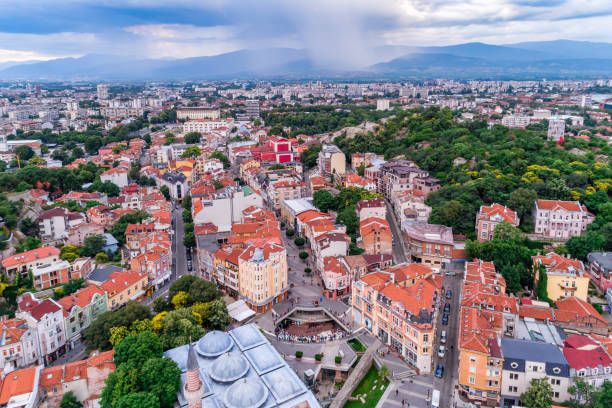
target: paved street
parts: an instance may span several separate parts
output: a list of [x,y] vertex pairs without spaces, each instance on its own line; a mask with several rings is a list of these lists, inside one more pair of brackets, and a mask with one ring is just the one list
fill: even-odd
[[387,209],[386,218],[390,225],[394,243],[392,250],[393,261],[397,264],[405,262],[409,259],[408,253],[404,247],[404,242],[402,234],[399,226],[395,218],[392,207],[388,201],[386,201]]

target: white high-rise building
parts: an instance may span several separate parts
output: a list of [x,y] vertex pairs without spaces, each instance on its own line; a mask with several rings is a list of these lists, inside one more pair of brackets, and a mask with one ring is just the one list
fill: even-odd
[[549,120],[548,135],[548,140],[557,142],[559,141],[563,141],[564,134],[565,130],[565,120],[556,117]]
[[389,110],[390,108],[390,103],[388,99],[377,99],[377,106],[376,110],[380,111],[383,110]]
[[100,100],[107,100],[109,96],[108,90],[108,86],[104,84],[100,84],[98,85],[97,86],[97,98]]

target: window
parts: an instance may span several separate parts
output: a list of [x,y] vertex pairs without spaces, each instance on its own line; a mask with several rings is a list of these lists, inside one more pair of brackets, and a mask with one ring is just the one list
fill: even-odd
[[582,370],[578,371],[578,377],[584,377],[585,375],[585,370]]
[[512,380],[518,380],[518,373],[510,373],[509,378]]
[[508,389],[509,392],[513,393],[517,393],[518,391],[518,387],[516,386],[509,386]]
[[476,362],[476,358],[474,357],[470,357],[470,362],[475,363]]
[[553,398],[558,399],[560,394],[558,393],[560,392],[553,392]]
[[469,383],[471,384],[475,384],[475,377],[471,376],[468,379]]
[[533,372],[537,372],[538,370],[538,366],[534,365],[532,368]]
[[518,368],[518,363],[514,362],[513,361],[510,365],[511,367],[515,369]]

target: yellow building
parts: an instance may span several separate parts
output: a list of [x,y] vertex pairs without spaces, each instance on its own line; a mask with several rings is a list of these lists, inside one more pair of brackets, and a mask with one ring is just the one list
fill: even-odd
[[586,271],[583,262],[551,252],[545,255],[539,255],[532,257],[535,280],[536,287],[540,276],[540,266],[542,265],[546,268],[548,297],[554,301],[567,297],[574,296],[586,302],[588,296],[589,276]]
[[335,145],[327,144],[323,144],[318,156],[318,166],[319,172],[322,176],[326,177],[334,174],[340,176],[344,176],[346,172],[346,158],[343,152]]
[[246,170],[250,169],[251,168],[260,168],[261,165],[259,161],[253,160],[246,160],[240,163],[240,176],[244,181],[246,178]]
[[131,300],[136,300],[144,296],[148,283],[148,275],[144,273],[128,271],[116,271],[111,273],[106,281],[100,284],[101,289],[107,292],[109,309],[116,309]]
[[273,242],[268,242],[258,245],[250,245],[239,257],[239,273],[238,282],[240,295],[251,308],[259,313],[264,313],[274,304],[287,298],[287,254],[283,246]]

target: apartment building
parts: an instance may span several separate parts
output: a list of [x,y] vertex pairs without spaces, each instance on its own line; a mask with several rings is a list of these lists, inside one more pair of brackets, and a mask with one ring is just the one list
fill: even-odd
[[310,241],[311,245],[311,251],[315,261],[315,269],[319,272],[323,271],[324,259],[328,257],[339,257],[348,255],[351,238],[343,232],[329,231],[319,235],[314,239]]
[[[564,340],[563,354],[567,361],[570,369],[568,373],[574,384],[576,379],[581,379],[597,390],[607,382],[612,382],[612,359],[606,348],[589,336],[579,335],[571,335]],[[585,396],[580,397],[581,402],[586,402]]]
[[588,267],[588,271],[593,282],[597,286],[604,292],[608,289],[612,287],[612,280],[611,276],[612,268],[612,252],[592,252],[587,255]]
[[39,340],[36,332],[34,328],[28,326],[26,320],[17,318],[9,319],[7,315],[0,318],[0,365],[6,370],[12,370],[27,367],[31,365],[40,363],[40,355]]
[[51,299],[37,299],[34,294],[27,292],[17,298],[18,310],[15,317],[26,321],[27,326],[35,331],[38,338],[41,358],[45,359],[46,363],[51,363],[66,352],[66,330],[62,307],[55,301]]
[[229,118],[226,120],[209,120],[203,119],[193,120],[189,120],[183,123],[183,132],[186,133],[192,132],[205,133],[209,133],[215,130],[226,128],[231,128],[233,125],[233,118]]
[[148,276],[141,272],[123,271],[115,271],[111,272],[107,280],[103,282],[98,286],[107,294],[108,300],[108,306],[112,311],[118,308],[132,300],[136,300],[145,294],[148,284]]
[[453,258],[454,241],[452,228],[441,225],[430,224],[419,222],[406,222],[402,224],[403,234],[412,259],[414,262],[421,262],[439,268],[443,269],[447,268]]
[[536,200],[534,208],[532,212],[535,228],[535,233],[548,238],[553,238],[561,240],[566,240],[574,236],[579,236],[586,232],[587,226],[594,221],[595,217],[587,211],[586,207],[577,201],[541,200]]
[[376,178],[378,182],[378,192],[382,193],[386,199],[392,200],[394,195],[405,190],[417,190],[423,192],[425,197],[432,192],[436,191],[440,188],[440,184],[438,180],[430,176],[428,171],[420,169],[413,161],[405,160],[397,160],[397,161],[383,163],[378,168],[378,175],[367,174],[369,169],[366,169],[366,178]]
[[355,206],[357,213],[358,217],[360,221],[371,217],[382,219],[386,219],[386,204],[384,199],[380,198],[369,200],[364,200],[358,201]]
[[318,168],[320,176],[328,177],[333,174],[337,176],[343,176],[346,172],[346,159],[344,154],[337,145],[323,144],[318,156]]
[[239,270],[238,279],[240,296],[250,308],[259,313],[264,313],[274,304],[287,298],[288,285],[287,280],[287,254],[285,249],[282,245],[271,242],[267,242],[260,245],[249,245],[239,257]]
[[384,219],[372,217],[360,221],[359,228],[359,232],[361,236],[361,240],[362,246],[366,254],[392,254],[392,233],[388,222]]
[[346,293],[350,290],[351,278],[347,265],[342,260],[335,257],[327,257],[323,259],[323,268],[321,272],[322,280],[326,291],[326,295],[334,299],[338,296],[340,296]]
[[502,117],[501,124],[504,126],[511,128],[519,128],[526,127],[530,122],[530,117],[522,115],[505,115]]
[[239,274],[239,256],[244,252],[244,248],[240,247],[225,246],[225,244],[215,252],[213,256],[213,278],[218,287],[226,292],[231,296],[238,296],[239,292],[238,276]]
[[81,337],[82,331],[88,327],[100,315],[108,310],[108,296],[101,288],[96,285],[91,285],[79,290],[71,295],[61,298],[56,302],[62,307],[65,322],[67,342],[72,349]]
[[128,170],[123,168],[113,168],[106,171],[101,174],[100,178],[103,183],[108,181],[116,185],[121,188],[127,187],[128,183]]
[[517,213],[511,210],[507,207],[500,204],[495,203],[490,206],[481,206],[476,217],[476,225],[475,225],[477,237],[479,242],[488,241],[493,239],[495,229],[500,223],[505,222],[513,226],[518,227],[519,223],[519,219]]
[[426,223],[428,220],[432,210],[432,208],[425,204],[425,192],[418,190],[406,190],[397,192],[392,196],[392,203],[394,212],[397,218],[399,223],[408,222],[421,222]]
[[28,272],[34,267],[48,264],[59,261],[60,250],[53,246],[46,246],[36,249],[12,255],[1,260],[1,264],[4,272],[10,280],[14,280],[18,273],[24,278],[28,277]]
[[537,379],[548,378],[552,388],[552,397],[555,402],[562,402],[571,399],[568,390],[571,384],[570,377],[570,367],[564,355],[556,345],[534,341],[505,338],[501,338],[501,347],[504,359],[503,364],[502,389],[502,406],[510,406],[519,405],[520,395],[528,389],[532,380]]
[[431,279],[419,279],[413,285],[405,286],[405,282],[395,278],[402,278],[390,271],[368,273],[354,283],[352,290],[352,314],[353,320],[402,355],[407,362],[420,374],[431,374],[433,361],[432,357],[434,353],[432,348],[435,334],[435,322],[441,287],[441,283]]
[[52,263],[34,266],[31,270],[33,275],[33,280],[34,288],[38,290],[46,289],[70,282],[74,279],[82,277],[79,271],[73,271],[69,262],[61,260]]
[[180,107],[176,109],[177,113],[177,119],[194,120],[218,120],[220,117],[220,111],[218,107]]
[[154,250],[147,251],[133,257],[130,261],[131,270],[140,273],[147,275],[149,279],[149,286],[158,288],[165,284],[170,279],[171,275],[170,261],[171,255],[169,252],[162,250],[159,247]]
[[267,194],[267,200],[271,208],[277,212],[281,210],[281,205],[284,200],[293,200],[301,198],[305,195],[306,187],[305,183],[301,181],[296,177],[287,177],[271,182],[266,190]]
[[48,243],[54,243],[63,244],[68,237],[69,230],[81,223],[85,222],[85,218],[83,214],[68,211],[66,208],[59,207],[58,207],[45,211],[38,216],[37,221],[39,228],[40,236],[43,242]]
[[488,406],[499,406],[501,398],[502,372],[504,357],[500,344],[500,340],[503,336],[512,337],[516,331],[518,306],[517,299],[509,297],[505,292],[506,284],[504,279],[495,269],[493,263],[477,260],[466,263],[459,317],[460,321],[458,346],[459,350],[459,389],[471,402]]
[[553,252],[550,252],[545,255],[532,256],[535,285],[537,285],[540,275],[540,265],[543,265],[546,270],[548,296],[551,300],[556,301],[561,298],[574,296],[586,302],[587,300],[590,277],[586,272],[584,265],[581,261],[557,254]]

